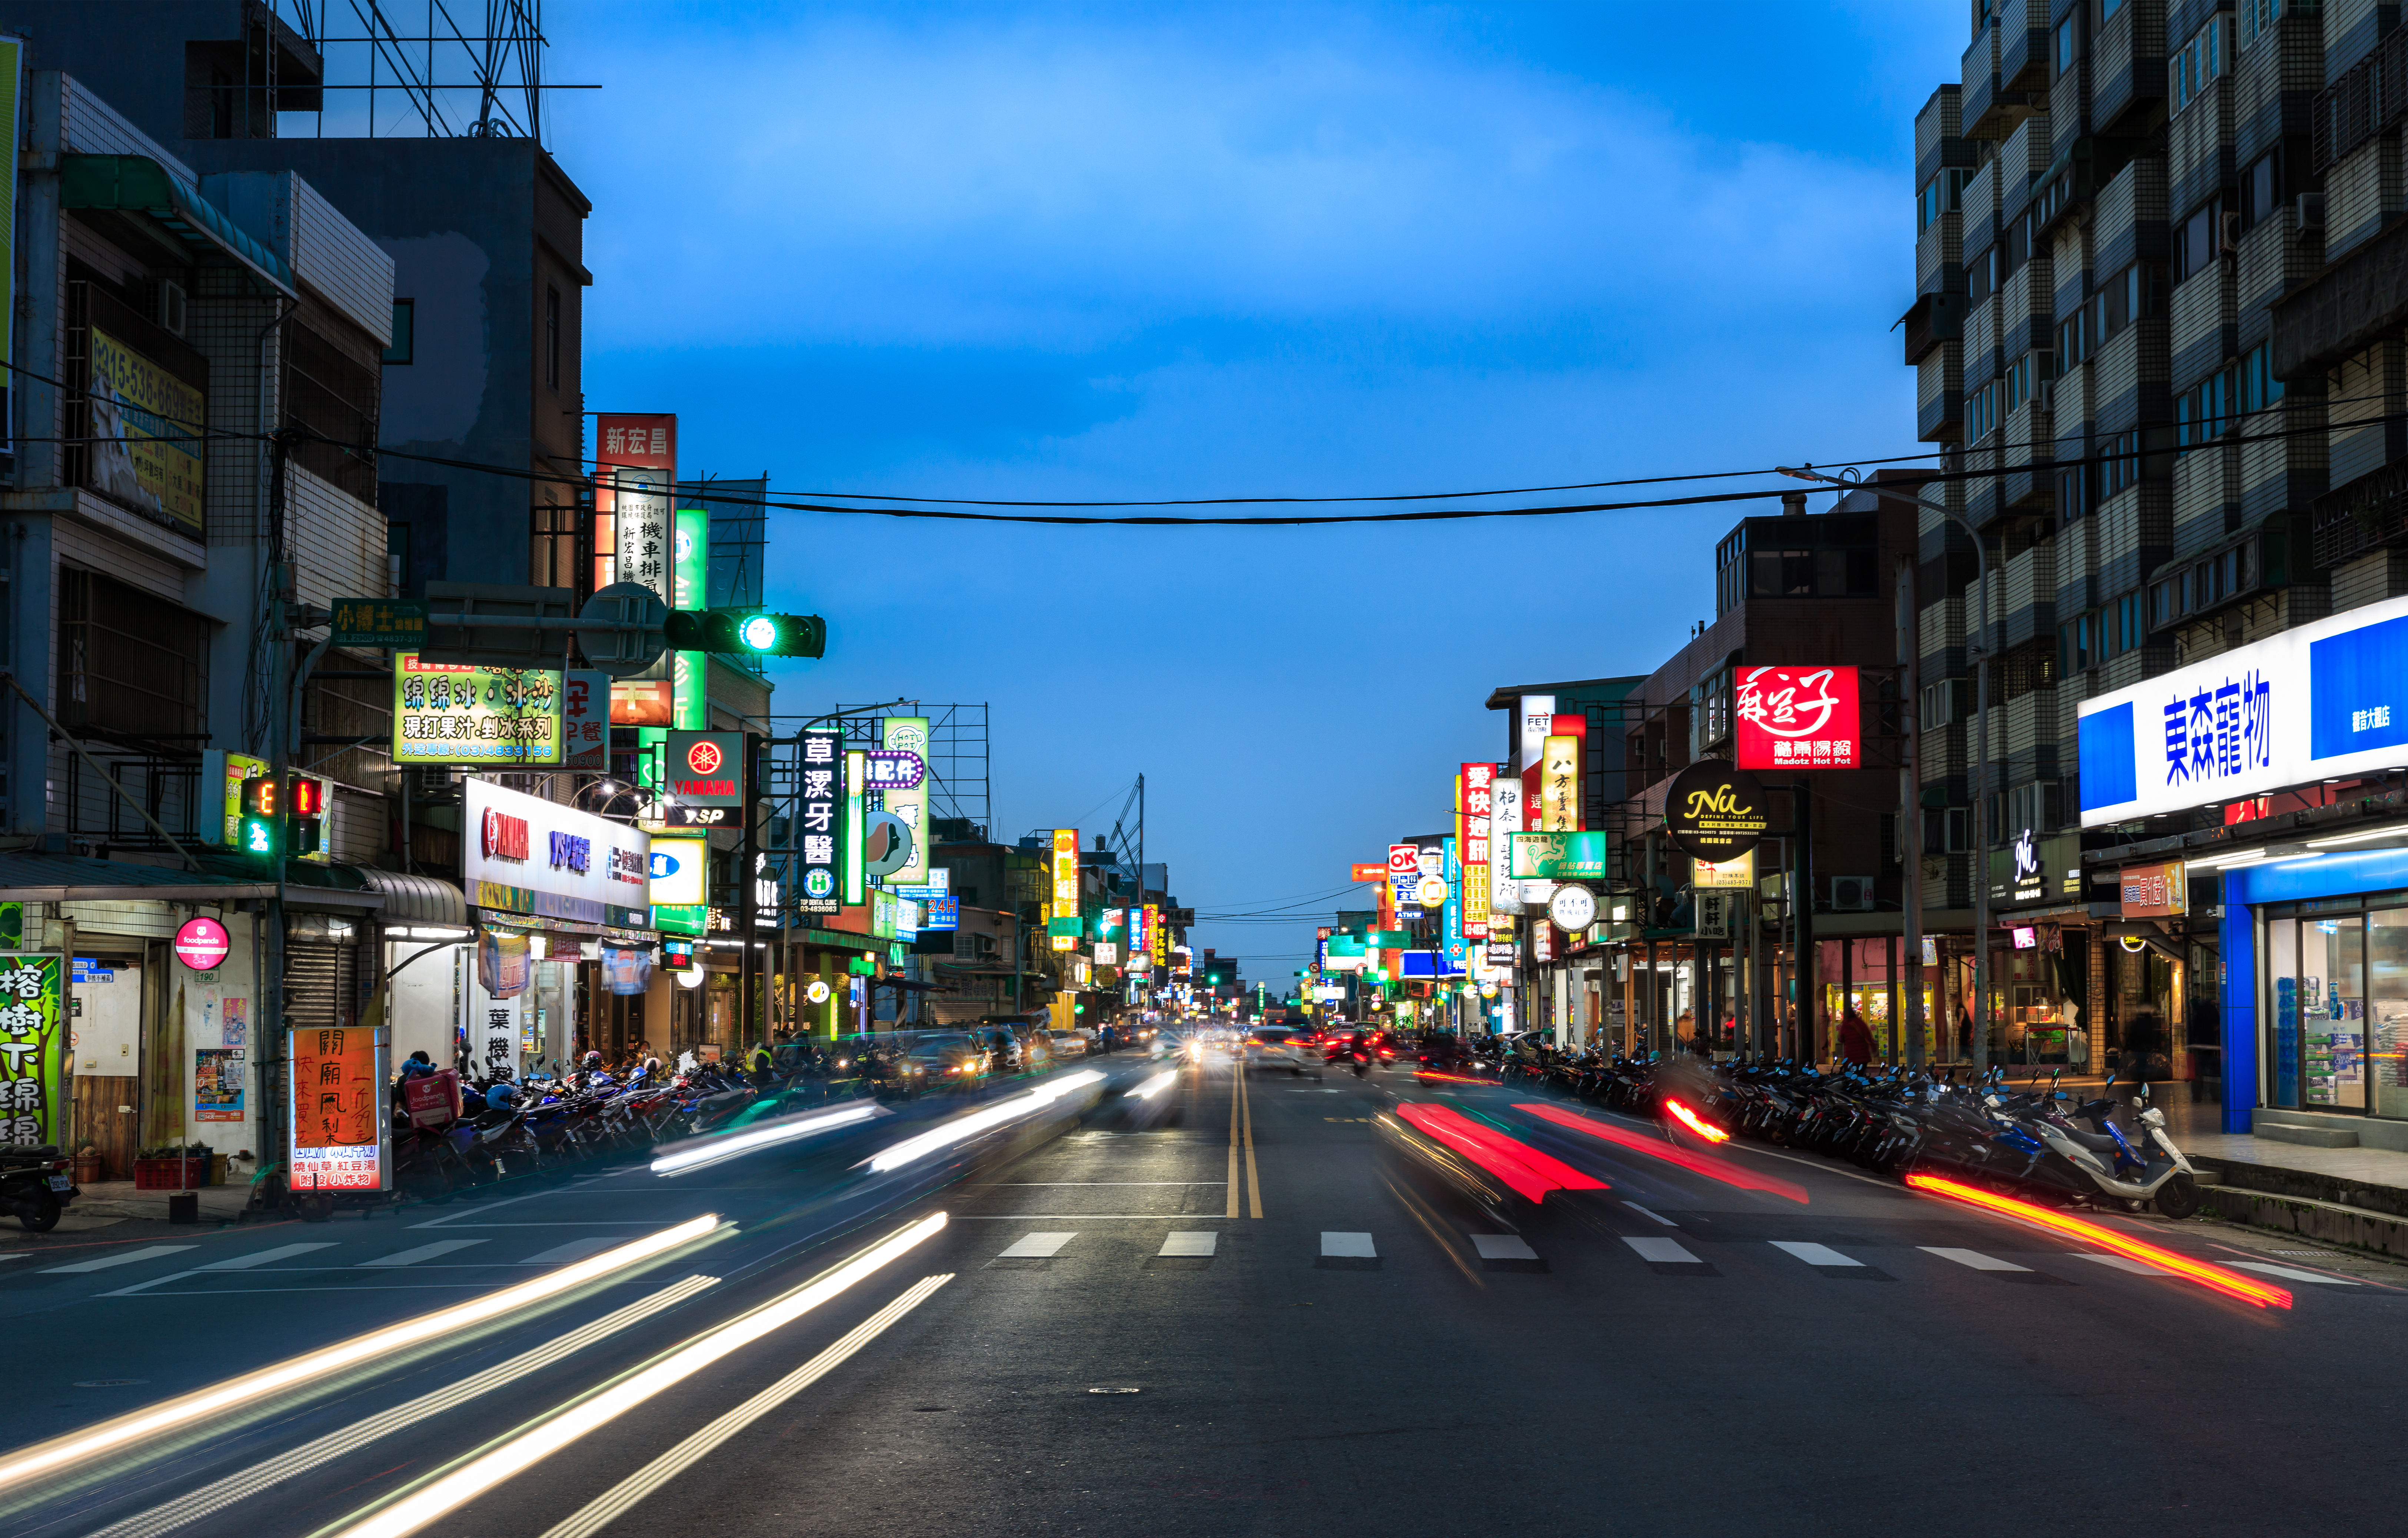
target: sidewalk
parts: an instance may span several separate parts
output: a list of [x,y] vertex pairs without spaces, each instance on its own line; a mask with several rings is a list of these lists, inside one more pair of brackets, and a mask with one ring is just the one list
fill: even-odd
[[2408,1153],[2371,1147],[2313,1146],[2290,1139],[2221,1132],[2221,1107],[2170,1099],[2163,1105],[2172,1139],[2201,1171],[2205,1200],[2202,1210],[2228,1220],[2400,1258],[2408,1258]]
[[[54,1232],[66,1233],[132,1223],[169,1225],[168,1199],[177,1192],[138,1191],[131,1180],[83,1184],[75,1200],[68,1204]],[[191,1193],[198,1198],[199,1226],[209,1227],[236,1222],[251,1195],[249,1184],[231,1184],[201,1187]]]

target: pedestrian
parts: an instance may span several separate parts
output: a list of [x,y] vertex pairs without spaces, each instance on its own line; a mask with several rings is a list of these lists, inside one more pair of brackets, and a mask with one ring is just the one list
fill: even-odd
[[1695,1020],[1692,1012],[1684,1010],[1676,1019],[1674,1031],[1676,1051],[1693,1054],[1697,1049]]
[[1873,1040],[1870,1028],[1851,1004],[1843,1009],[1839,1033],[1838,1055],[1850,1062],[1860,1067],[1870,1063],[1873,1048]]

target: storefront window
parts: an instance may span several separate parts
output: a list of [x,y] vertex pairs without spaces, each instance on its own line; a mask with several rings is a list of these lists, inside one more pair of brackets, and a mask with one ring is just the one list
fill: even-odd
[[2363,1068],[2365,1017],[2363,919],[2358,914],[2310,920],[2302,927],[2300,988],[2302,1028],[2301,1072],[2303,1100],[2307,1106],[2361,1110],[2365,1104]]
[[2384,1116],[2408,1116],[2408,909],[2396,908],[2372,912],[2369,916],[2368,950],[2371,1079],[2373,1086],[2373,1112]]
[[2298,920],[2285,917],[2268,922],[2264,970],[2269,980],[2268,1013],[2272,1025],[2271,1105],[2294,1110],[2300,1106],[2300,1019]]

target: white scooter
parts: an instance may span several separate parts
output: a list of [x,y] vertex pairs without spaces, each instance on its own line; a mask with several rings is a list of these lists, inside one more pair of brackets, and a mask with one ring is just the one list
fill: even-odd
[[2103,1098],[2086,1102],[2075,1113],[2102,1129],[2097,1133],[2084,1131],[2058,1114],[2028,1122],[2033,1131],[2098,1186],[2102,1197],[2120,1200],[2135,1211],[2152,1202],[2164,1216],[2180,1219],[2194,1215],[2201,1203],[2194,1168],[2167,1134],[2163,1112],[2148,1103],[2148,1085],[2140,1085],[2132,1103],[2142,1134],[2137,1148],[2111,1117],[2116,1102]]

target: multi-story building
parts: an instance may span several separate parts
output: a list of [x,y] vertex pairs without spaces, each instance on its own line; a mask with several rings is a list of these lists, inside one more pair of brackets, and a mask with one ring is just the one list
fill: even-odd
[[[1987,594],[1975,591],[1972,544],[1947,517],[1922,514],[1919,579],[1926,806],[1946,809],[1935,849],[1955,903],[1981,878],[2029,898],[2001,924],[2038,938],[2027,960],[1996,937],[2010,1013],[1990,1030],[1995,1050],[2026,1020],[2053,1023],[2070,1056],[2158,1051],[2137,1036],[2165,1032],[2174,1063],[2213,1078],[2219,1038],[2213,932],[2154,921],[2134,936],[2116,907],[2053,880],[2032,899],[2027,859],[2079,867],[2075,830],[2100,806],[2077,752],[2083,702],[2408,589],[2401,280],[2397,276],[2401,111],[2372,86],[2388,63],[2408,68],[2394,6],[2354,0],[1972,0],[1961,81],[1941,86],[1916,116],[1917,295],[1905,318],[1906,363],[1918,370],[1918,436],[1944,447],[1940,496],[1977,531],[1990,575]],[[2091,851],[2224,825],[2228,809],[2211,801],[2191,812],[2092,829]],[[1968,761],[1971,666],[1985,611],[1991,630],[1990,763]]]

